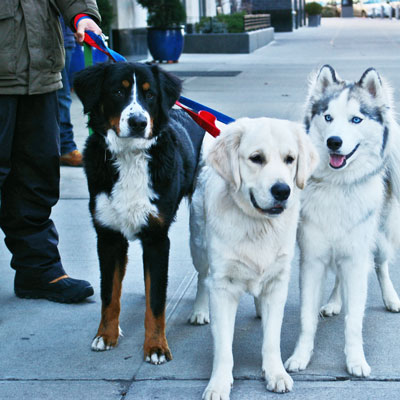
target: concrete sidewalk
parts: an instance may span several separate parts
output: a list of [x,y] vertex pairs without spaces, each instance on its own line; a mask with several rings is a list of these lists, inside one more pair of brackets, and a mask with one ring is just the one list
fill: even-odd
[[[89,217],[86,183],[82,169],[62,167],[61,199],[54,209],[53,215],[60,237],[60,250],[66,271],[73,277],[88,279],[95,287],[95,294],[89,301],[76,305],[64,305],[41,300],[22,300],[15,297],[13,291],[13,272],[9,266],[10,255],[2,244],[0,255],[0,302],[2,306],[0,323],[0,399],[127,399],[200,399],[211,372],[212,362],[212,340],[209,326],[195,327],[187,323],[195,294],[196,278],[190,257],[188,242],[188,206],[183,202],[171,231],[171,250],[167,313],[167,335],[174,360],[162,366],[150,365],[142,361],[143,327],[145,303],[141,253],[138,243],[131,243],[122,299],[121,326],[124,333],[117,348],[109,352],[95,353],[90,350],[90,344],[99,323],[100,309],[99,276],[95,236]],[[167,70],[185,74],[184,95],[236,118],[265,116],[301,120],[308,74],[319,66],[329,63],[346,79],[359,79],[366,68],[373,66],[390,80],[394,87],[396,104],[399,98],[400,86],[398,75],[400,63],[400,21],[391,20],[348,19],[323,19],[320,28],[303,28],[295,32],[275,34],[274,43],[249,55],[183,55],[178,64],[163,66]],[[292,393],[284,395],[285,399],[395,399],[400,397],[400,349],[397,345],[400,328],[400,316],[384,310],[376,277],[371,273],[369,295],[364,324],[364,337],[366,357],[372,368],[371,378],[360,380],[352,378],[345,371],[343,316],[321,320],[317,334],[315,353],[309,368],[302,373],[294,374],[295,385]],[[234,344],[234,382],[231,400],[275,398],[279,395],[267,392],[261,376],[261,323],[256,319],[252,298],[244,295],[238,311]],[[293,351],[299,328],[299,301],[297,260],[295,259],[282,332],[282,356],[284,361]],[[87,133],[80,103],[74,97],[73,118],[78,146],[82,148]],[[195,76],[195,71],[241,71],[238,75],[229,77]],[[396,288],[400,291],[400,273],[397,259],[392,268],[392,276]],[[333,283],[331,277],[326,287],[326,296]]]

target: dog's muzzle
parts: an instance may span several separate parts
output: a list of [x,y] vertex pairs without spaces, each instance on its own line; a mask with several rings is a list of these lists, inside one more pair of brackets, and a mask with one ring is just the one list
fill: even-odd
[[[270,189],[276,201],[272,207],[267,208],[263,208],[259,206],[252,191],[250,189],[250,200],[254,208],[262,214],[266,214],[270,216],[275,216],[281,214],[285,209],[286,201],[290,194],[290,189],[288,185],[282,184],[276,184]],[[288,191],[282,187],[277,196],[281,198],[281,200],[277,200],[272,191],[273,188],[278,185],[283,185],[288,187]],[[278,190],[275,188],[275,192]]]
[[143,138],[145,135],[146,130],[148,123],[146,116],[141,114],[136,114],[129,116],[129,117],[127,121],[129,129],[129,137],[134,137]]

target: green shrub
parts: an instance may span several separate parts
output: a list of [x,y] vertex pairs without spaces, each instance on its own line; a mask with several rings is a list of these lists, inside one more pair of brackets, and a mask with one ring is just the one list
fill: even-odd
[[225,14],[227,15],[222,14],[217,16],[217,19],[225,24],[229,33],[239,33],[244,32],[244,15],[246,15],[246,12],[242,11],[244,12],[239,12],[231,14]]
[[244,18],[245,12],[237,12],[239,13],[227,14],[222,14],[215,17],[202,17],[199,22],[195,27],[196,32],[201,33],[239,33],[244,32]]
[[147,22],[149,26],[162,29],[176,27],[182,25],[186,20],[186,15],[185,10],[180,0],[137,0],[139,4],[148,10],[148,17]]
[[219,21],[216,17],[203,17],[199,20],[201,21],[195,25],[195,32],[205,34],[210,33],[226,33],[228,32],[227,27],[224,23]]
[[318,3],[316,2],[312,2],[310,3],[306,3],[305,8],[305,12],[309,15],[317,15],[321,14],[322,10],[322,6]]
[[331,7],[323,7],[322,9],[321,16],[324,17],[337,17],[337,13],[336,10]]

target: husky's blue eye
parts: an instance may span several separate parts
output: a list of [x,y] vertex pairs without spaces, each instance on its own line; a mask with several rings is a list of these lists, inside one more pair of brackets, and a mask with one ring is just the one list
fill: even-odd
[[324,117],[326,122],[332,122],[333,119],[331,115],[330,114],[326,114]]
[[359,117],[356,117],[356,116],[352,118],[351,121],[352,123],[357,124],[361,123],[362,121],[363,120]]

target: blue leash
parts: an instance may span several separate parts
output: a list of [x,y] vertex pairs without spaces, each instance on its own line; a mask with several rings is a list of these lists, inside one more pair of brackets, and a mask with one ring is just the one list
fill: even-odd
[[[118,62],[126,62],[127,60],[123,56],[111,49],[107,47],[102,37],[90,31],[86,31],[84,41],[91,46],[96,48],[109,56],[113,61]],[[225,124],[233,123],[236,120],[230,117],[211,108],[183,96],[178,99],[180,103],[197,112],[203,111],[207,111],[215,116],[217,120]]]
[[214,115],[217,119],[219,121],[225,124],[228,124],[235,121],[236,120],[226,115],[206,106],[200,103],[194,101],[183,96],[181,96],[179,100],[182,104],[198,112],[203,110],[208,112]]

